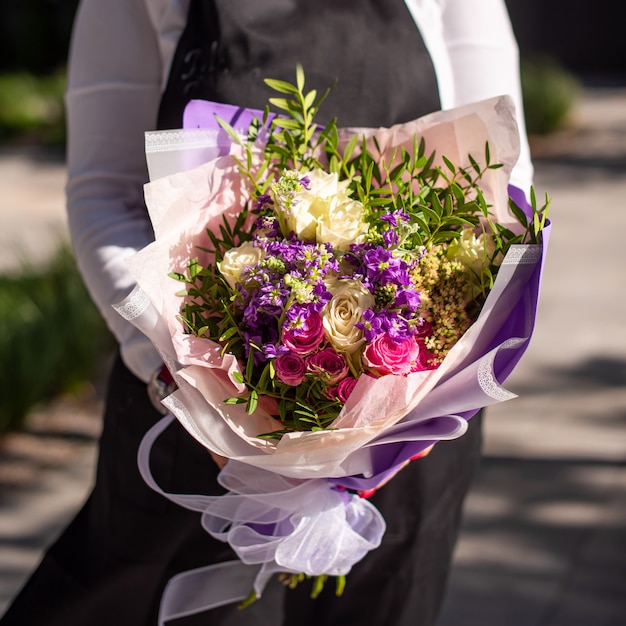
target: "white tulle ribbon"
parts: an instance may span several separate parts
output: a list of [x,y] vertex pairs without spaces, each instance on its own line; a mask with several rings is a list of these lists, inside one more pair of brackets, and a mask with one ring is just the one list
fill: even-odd
[[157,438],[175,418],[168,414],[146,433],[138,451],[138,464],[142,477],[151,488],[181,506],[202,513],[202,525],[213,537],[230,545],[240,560],[184,572],[171,580],[163,596],[160,622],[243,599],[254,589],[257,596],[261,595],[269,577],[278,572],[311,575],[344,575],[371,550],[379,546],[385,531],[385,522],[379,511],[369,502],[349,492],[336,489],[324,479],[292,479],[230,459],[218,477],[218,482],[229,491],[224,495],[214,496],[166,493],[158,486],[149,469],[150,450]]

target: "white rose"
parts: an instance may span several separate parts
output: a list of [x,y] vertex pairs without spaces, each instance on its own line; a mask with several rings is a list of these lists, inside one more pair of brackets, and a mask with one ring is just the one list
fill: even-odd
[[331,344],[337,351],[350,354],[354,353],[364,342],[362,330],[358,329],[355,324],[361,321],[363,311],[374,307],[375,301],[373,295],[364,287],[360,281],[347,279],[341,279],[328,286],[329,291],[333,294],[333,298],[326,304],[322,312],[322,319],[326,334]]
[[[449,246],[447,255],[449,259],[458,261],[478,276],[480,276],[484,267],[490,265],[493,254],[495,250],[495,245],[492,236],[483,232],[477,237],[474,231],[470,228],[465,228],[460,238],[456,240]],[[494,261],[497,264],[499,260],[497,257]]]
[[309,189],[302,189],[295,194],[295,198],[286,220],[288,228],[294,231],[300,239],[315,240],[319,243],[329,243],[339,249],[347,249],[351,243],[357,242],[367,230],[367,225],[363,222],[364,210],[363,205],[346,194],[348,181],[339,182],[337,174],[324,172],[320,169],[301,174],[309,179]]
[[254,246],[252,242],[245,242],[236,248],[232,248],[225,253],[222,261],[218,265],[219,270],[233,290],[243,270],[247,267],[253,267],[259,264],[265,257],[265,253],[261,248]]
[[364,207],[360,202],[347,198],[343,202],[331,201],[327,215],[318,218],[316,236],[318,243],[329,243],[337,250],[348,250],[351,244],[362,242],[363,236],[367,231],[367,225],[363,220]]

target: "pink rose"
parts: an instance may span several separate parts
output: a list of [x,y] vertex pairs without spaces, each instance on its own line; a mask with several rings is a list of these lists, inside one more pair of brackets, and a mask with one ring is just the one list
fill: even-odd
[[328,396],[333,399],[337,399],[341,402],[345,404],[357,383],[358,379],[350,376],[343,379],[339,382],[337,386],[328,390]]
[[290,353],[282,355],[275,359],[274,364],[276,374],[282,382],[290,386],[297,386],[302,382],[306,373],[306,362],[302,357],[294,353]]
[[372,371],[382,375],[392,374],[399,375],[407,375],[412,371],[419,358],[419,346],[414,337],[399,343],[395,342],[387,333],[382,333],[375,338],[363,351],[362,358],[364,365]]
[[329,385],[334,385],[347,376],[349,370],[347,362],[344,356],[336,352],[331,348],[327,348],[307,357],[306,361],[307,367],[310,372],[322,375]]
[[304,356],[313,353],[320,346],[324,339],[325,335],[321,316],[317,313],[312,313],[303,320],[299,326],[287,330],[283,330],[282,337],[283,344],[293,352]]

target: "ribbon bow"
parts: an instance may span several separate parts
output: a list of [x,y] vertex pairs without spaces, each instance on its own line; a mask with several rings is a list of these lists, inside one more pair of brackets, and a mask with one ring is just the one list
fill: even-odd
[[259,598],[272,574],[281,572],[313,576],[324,575],[344,575],[371,550],[379,546],[385,531],[385,522],[379,511],[369,502],[347,491],[336,488],[325,479],[293,479],[232,460],[221,470],[217,481],[229,491],[221,496],[177,494],[166,493],[158,485],[150,472],[149,459],[151,448],[158,437],[175,418],[170,414],[158,422],[145,435],[138,452],[138,465],[143,478],[151,488],[179,505],[202,513],[202,526],[213,537],[230,545],[240,560],[184,572],[170,580],[162,598],[159,623],[247,598],[252,588]]

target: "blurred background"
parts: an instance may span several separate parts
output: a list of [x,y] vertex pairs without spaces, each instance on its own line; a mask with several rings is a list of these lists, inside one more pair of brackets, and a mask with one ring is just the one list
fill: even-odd
[[[485,430],[485,454],[470,495],[441,626],[623,626],[626,622],[626,287],[622,251],[626,220],[626,42],[617,1],[507,0],[520,47],[525,111],[535,165],[537,193],[549,192],[554,223],[535,335],[526,357],[506,385],[521,397],[488,410]],[[101,382],[112,352],[112,341],[82,286],[68,245],[64,212],[65,138],[63,98],[68,41],[77,0],[0,0],[0,377],[0,613],[49,544],[83,500],[92,482],[96,439],[100,428]]]

